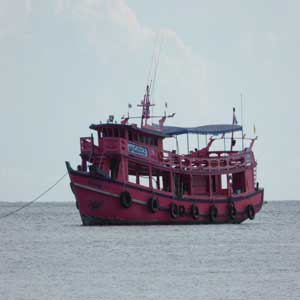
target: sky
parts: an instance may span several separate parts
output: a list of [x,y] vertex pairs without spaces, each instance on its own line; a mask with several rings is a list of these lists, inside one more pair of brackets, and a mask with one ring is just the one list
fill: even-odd
[[[162,37],[160,57],[153,98],[157,113],[164,111],[164,102],[168,102],[168,112],[176,112],[176,117],[168,122],[169,125],[190,126],[232,122],[232,106],[237,108],[237,120],[241,123],[240,93],[243,95],[243,115],[245,131],[250,138],[255,124],[258,140],[254,148],[258,166],[257,172],[260,185],[265,187],[265,199],[270,200],[299,200],[298,190],[300,167],[299,115],[300,51],[299,17],[300,1],[266,1],[166,0],[162,1],[122,0],[0,0],[0,126],[1,130],[0,201],[29,201],[48,187],[66,172],[64,162],[68,159],[75,167],[79,162],[79,136],[90,136],[89,124],[107,120],[109,114],[114,114],[117,121],[127,110],[128,103],[137,104],[143,96],[148,76],[154,44],[158,36]],[[61,184],[44,197],[42,201],[74,201],[67,177]],[[139,113],[134,108],[132,114]]]

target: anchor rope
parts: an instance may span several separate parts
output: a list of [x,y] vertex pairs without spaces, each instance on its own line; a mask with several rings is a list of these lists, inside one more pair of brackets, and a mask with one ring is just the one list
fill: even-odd
[[45,195],[51,190],[65,178],[68,173],[67,172],[62,176],[53,184],[40,194],[32,200],[26,203],[20,207],[1,216],[0,215],[0,219],[2,219],[14,214],[23,209],[29,206],[41,198]]

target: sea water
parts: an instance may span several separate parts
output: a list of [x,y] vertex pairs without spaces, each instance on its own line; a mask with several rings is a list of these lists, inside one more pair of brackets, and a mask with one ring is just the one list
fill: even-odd
[[[254,221],[247,221],[239,225],[138,226],[83,227],[74,203],[37,203],[9,217],[0,219],[0,299],[12,300],[57,299],[206,299],[300,299],[300,202],[284,201],[280,202],[269,202],[256,217]],[[18,207],[18,203],[0,203],[0,216]]]

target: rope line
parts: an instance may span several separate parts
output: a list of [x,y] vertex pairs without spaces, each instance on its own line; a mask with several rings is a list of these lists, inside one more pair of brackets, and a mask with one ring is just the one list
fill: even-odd
[[29,202],[26,203],[20,207],[4,215],[0,216],[0,219],[2,219],[14,214],[19,211],[29,206],[35,202],[46,194],[51,190],[59,183],[65,178],[68,173],[66,173],[61,177],[52,185],[39,195]]

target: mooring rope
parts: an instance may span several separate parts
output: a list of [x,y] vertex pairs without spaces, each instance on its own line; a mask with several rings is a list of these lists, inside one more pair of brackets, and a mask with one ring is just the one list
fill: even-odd
[[51,190],[59,183],[65,178],[68,173],[66,173],[61,177],[52,185],[39,195],[29,202],[26,203],[20,207],[4,215],[0,216],[0,219],[2,219],[14,214],[19,211],[29,206],[38,200],[46,194]]

